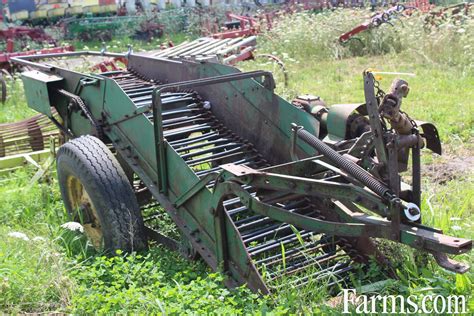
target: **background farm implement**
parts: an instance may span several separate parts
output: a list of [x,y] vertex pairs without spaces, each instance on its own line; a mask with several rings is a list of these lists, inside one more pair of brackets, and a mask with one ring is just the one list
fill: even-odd
[[0,124],[0,174],[10,172],[29,164],[42,171],[48,168],[42,166],[54,155],[55,147],[60,144],[60,137],[58,129],[48,117],[42,114],[38,114],[30,118],[14,123],[6,123]]

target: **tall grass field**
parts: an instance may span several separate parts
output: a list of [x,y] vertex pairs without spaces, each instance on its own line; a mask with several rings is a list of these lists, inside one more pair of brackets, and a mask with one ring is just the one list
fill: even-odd
[[[424,24],[425,15],[415,12],[409,16],[358,35],[357,39],[342,46],[337,40],[339,35],[365,20],[371,13],[367,10],[340,10],[318,13],[305,12],[282,17],[273,29],[258,37],[258,53],[272,54],[282,59],[289,76],[289,86],[282,85],[281,70],[270,61],[258,59],[237,64],[243,70],[263,69],[275,71],[278,93],[289,100],[300,94],[318,95],[329,104],[364,102],[362,73],[367,67],[386,73],[403,73],[407,75],[383,74],[379,84],[387,91],[392,80],[400,76],[409,82],[410,93],[403,103],[403,108],[412,118],[435,123],[440,133],[444,152],[442,157],[423,149],[422,188],[423,223],[442,229],[447,234],[474,239],[474,20],[472,16],[444,20],[434,27]],[[85,314],[97,313],[146,314],[247,314],[268,315],[311,314],[321,315],[342,314],[341,304],[325,286],[316,282],[305,288],[296,290],[288,286],[268,297],[253,293],[244,286],[231,290],[224,286],[222,274],[212,272],[202,261],[191,261],[158,245],[152,247],[148,252],[127,254],[119,252],[113,258],[95,252],[81,233],[65,223],[69,221],[61,200],[54,165],[38,182],[30,182],[36,168],[27,165],[15,172],[0,175],[0,313],[62,313]],[[352,278],[358,293],[424,296],[428,294],[450,295],[455,294],[468,296],[469,313],[474,313],[474,271],[459,275],[443,270],[426,254],[388,243],[381,243],[391,260],[398,278],[389,278],[384,267],[373,264],[365,271],[356,271]],[[26,106],[21,80],[8,80],[10,94],[5,105],[0,105],[0,122],[12,122],[35,114]],[[127,38],[117,38],[108,44],[113,50],[126,52]],[[455,258],[472,265],[474,261],[473,252]],[[163,215],[163,229],[175,229]],[[99,43],[77,43],[81,47],[93,48]]]

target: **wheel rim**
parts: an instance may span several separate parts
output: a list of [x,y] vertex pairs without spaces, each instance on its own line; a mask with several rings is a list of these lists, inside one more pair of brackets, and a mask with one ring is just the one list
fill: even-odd
[[104,241],[103,234],[98,214],[94,205],[89,195],[82,184],[79,179],[73,176],[69,176],[67,179],[67,190],[70,203],[74,213],[73,212],[74,219],[80,222],[84,228],[84,232],[87,237],[96,250],[102,250],[104,247]]

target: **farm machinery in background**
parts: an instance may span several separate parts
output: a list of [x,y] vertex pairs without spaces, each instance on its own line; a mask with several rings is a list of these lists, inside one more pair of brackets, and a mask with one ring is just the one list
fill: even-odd
[[0,46],[1,50],[0,55],[0,81],[1,89],[0,102],[5,102],[7,95],[7,90],[5,77],[11,77],[11,73],[17,69],[11,64],[11,58],[19,56],[37,54],[41,54],[60,53],[74,50],[73,46],[58,46],[56,40],[46,33],[43,28],[26,26],[20,26],[9,23],[9,8],[13,7],[20,8],[29,8],[31,4],[27,1],[9,1],[11,2],[0,1]]
[[472,13],[474,8],[474,3],[470,2],[463,2],[451,6],[434,9],[429,12],[428,13],[425,18],[425,25],[428,30],[433,27],[437,27],[441,24],[448,22],[457,23],[462,23],[463,20],[467,18],[473,18],[474,16]]
[[233,65],[237,62],[253,58],[252,52],[255,50],[256,44],[256,36],[250,36],[248,37],[241,37],[222,39],[207,37],[200,38],[190,42],[186,41],[179,45],[166,48],[152,54],[153,57],[174,59],[177,60],[189,59],[190,60],[216,62]]
[[361,33],[372,29],[377,28],[384,24],[388,24],[393,26],[392,22],[396,19],[400,19],[401,16],[403,16],[403,12],[408,9],[410,10],[416,7],[408,7],[402,4],[398,4],[388,9],[374,15],[369,19],[351,30],[339,36],[339,43],[344,44],[351,40],[357,39],[355,36]]
[[[34,28],[23,26],[12,26],[0,30],[0,42],[2,45],[3,50],[0,56],[0,68],[10,71],[12,70],[12,66],[10,63],[10,59],[16,56],[38,54],[57,53],[74,50],[72,46],[58,46],[56,41],[41,28]],[[34,45],[44,47],[39,49],[33,49],[29,47]]]
[[164,58],[175,60],[188,60],[214,62],[229,65],[234,65],[242,61],[249,60],[255,60],[268,62],[275,66],[279,76],[282,82],[283,86],[287,87],[289,78],[288,73],[283,62],[277,56],[270,54],[256,54],[255,51],[257,43],[257,36],[248,36],[246,37],[214,38],[210,37],[203,37],[190,42],[185,42],[179,45],[165,48],[158,52],[152,54],[153,57]]
[[[0,69],[2,72],[0,76],[1,91],[0,102],[5,102],[7,95],[7,89],[5,79],[5,77],[11,77],[11,73],[16,70],[11,62],[11,58],[20,56],[36,54],[43,54],[60,53],[74,50],[74,46],[58,46],[55,40],[49,35],[45,33],[43,29],[39,28],[34,28],[23,26],[11,26],[0,30],[0,42],[2,49],[0,53]],[[36,49],[30,48],[33,44],[43,48]]]
[[46,115],[39,114],[18,122],[0,124],[0,174],[10,172],[16,170],[24,165],[29,164],[37,168],[40,173],[45,172],[49,166],[44,165],[48,162],[52,162],[51,157],[54,157],[55,148],[62,142],[60,133],[56,127]]
[[105,15],[115,15],[120,10],[116,0],[30,0],[3,0],[4,4],[4,14],[9,21],[28,21],[35,24],[40,24],[48,21],[55,22],[65,17],[83,15],[94,15],[98,16]]
[[[58,180],[64,203],[71,217],[83,225],[85,234],[96,249],[113,253],[118,249],[130,251],[147,248],[147,240],[153,240],[193,257],[200,256],[212,269],[222,271],[230,288],[244,283],[252,290],[267,294],[286,286],[294,288],[318,282],[330,287],[349,282],[356,263],[367,264],[370,256],[386,267],[390,265],[371,238],[380,238],[406,245],[431,254],[439,265],[451,271],[463,274],[470,267],[447,257],[471,251],[472,240],[444,235],[441,230],[422,225],[420,155],[423,146],[441,155],[441,146],[436,127],[432,124],[411,119],[401,108],[409,93],[408,83],[400,79],[394,81],[388,92],[381,90],[372,73],[367,71],[363,75],[365,99],[358,103],[327,106],[315,97],[303,96],[292,105],[274,93],[275,82],[271,73],[263,71],[242,72],[231,66],[210,62],[146,57],[132,53],[75,52],[45,56],[26,56],[15,58],[15,62],[32,70],[22,74],[28,106],[48,116],[69,141],[60,148],[56,157]],[[72,58],[94,56],[127,59],[127,69],[92,74],[73,71],[42,59],[51,57]],[[160,231],[158,219],[165,210],[183,236],[180,241]],[[411,184],[405,183],[400,175],[409,170]]]
[[231,38],[256,35],[260,33],[271,29],[279,17],[292,14],[303,11],[320,11],[337,7],[354,8],[358,8],[363,7],[363,2],[358,0],[356,1],[337,1],[315,0],[307,0],[299,1],[291,0],[276,6],[263,7],[263,6],[258,7],[259,10],[254,10],[251,8],[243,9],[240,15],[230,11],[225,12],[225,19],[223,22],[212,18],[205,19],[202,23],[202,31],[203,35],[210,36],[217,38]]
[[465,2],[446,7],[437,8],[427,0],[418,0],[398,4],[388,9],[375,14],[366,21],[355,27],[351,30],[339,36],[339,41],[341,44],[345,44],[349,41],[357,38],[355,36],[361,33],[381,26],[385,24],[394,26],[393,22],[403,17],[409,16],[415,11],[422,12],[425,16],[425,27],[428,29],[450,20],[455,23],[460,22],[465,18],[469,17],[470,11],[474,4]]
[[[19,56],[38,54],[42,54],[59,53],[74,50],[73,46],[58,46],[55,40],[49,35],[45,33],[43,29],[39,28],[34,28],[23,26],[8,26],[0,30],[0,42],[2,49],[0,53],[0,70],[3,72],[0,75],[1,92],[0,101],[5,102],[7,95],[7,91],[5,77],[9,77],[11,73],[15,71],[15,67],[11,63],[11,58]],[[29,47],[33,44],[43,48],[35,49]]]

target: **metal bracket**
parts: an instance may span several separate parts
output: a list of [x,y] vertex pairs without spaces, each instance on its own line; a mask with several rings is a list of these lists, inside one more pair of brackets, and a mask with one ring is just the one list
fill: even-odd
[[191,198],[207,185],[210,181],[215,180],[216,180],[219,175],[219,173],[215,172],[211,172],[204,177],[198,182],[195,184],[187,191],[177,198],[174,204],[174,206],[178,208],[184,204]]
[[299,160],[298,156],[296,152],[296,146],[298,135],[298,131],[303,128],[303,126],[299,126],[293,123],[292,122],[291,127],[292,133],[290,149],[290,155],[292,160],[295,161]]
[[153,122],[154,134],[156,146],[156,158],[158,178],[157,180],[158,186],[160,193],[167,194],[168,189],[167,184],[168,184],[167,169],[167,162],[166,158],[165,147],[167,144],[166,140],[164,139],[162,119],[162,104],[160,94],[160,90],[154,90],[152,96],[153,118]]
[[430,251],[436,261],[438,265],[450,271],[462,274],[466,272],[471,268],[468,264],[465,264],[449,258],[445,253],[442,253],[434,251]]
[[375,144],[377,156],[382,164],[387,165],[387,155],[383,138],[383,132],[379,117],[378,106],[377,100],[374,91],[374,75],[370,72],[364,72],[364,90],[366,102],[366,106],[369,118],[370,124],[371,129],[375,138]]

